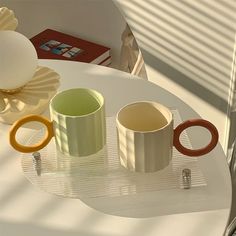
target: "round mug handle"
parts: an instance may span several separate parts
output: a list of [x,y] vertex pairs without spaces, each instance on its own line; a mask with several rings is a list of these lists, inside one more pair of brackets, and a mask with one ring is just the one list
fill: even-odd
[[[14,123],[9,132],[9,140],[12,147],[21,152],[26,153],[34,152],[39,150],[46,146],[54,135],[52,122],[48,120],[48,119],[41,116],[35,115],[29,115],[20,119]],[[47,127],[45,136],[42,141],[32,146],[25,146],[21,144],[19,144],[16,140],[16,134],[19,128],[24,124],[32,121],[36,121],[42,123]]]
[[[200,119],[191,119],[193,120],[188,120],[184,122],[177,126],[174,130],[174,136],[173,143],[176,149],[183,154],[189,156],[200,156],[208,153],[212,150],[214,149],[214,148],[217,144],[219,136],[218,132],[216,128],[213,124],[206,120]],[[193,126],[201,126],[207,129],[208,129],[211,134],[211,140],[209,143],[209,144],[202,148],[194,150],[190,149],[187,148],[182,145],[179,138],[180,138],[180,134],[187,128],[191,127]]]

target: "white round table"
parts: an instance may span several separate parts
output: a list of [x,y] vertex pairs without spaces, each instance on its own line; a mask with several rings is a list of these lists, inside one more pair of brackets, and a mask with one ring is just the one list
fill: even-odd
[[[212,236],[222,235],[226,227],[230,211],[231,199],[231,181],[225,155],[219,143],[212,152],[198,159],[198,164],[208,185],[191,188],[190,190],[174,189],[159,191],[155,195],[158,199],[159,204],[154,205],[148,209],[144,209],[145,215],[134,217],[136,212],[132,212],[132,217],[119,216],[115,214],[106,214],[93,208],[93,201],[88,205],[77,199],[62,198],[42,191],[31,184],[24,176],[21,169],[20,158],[21,154],[15,151],[8,143],[8,131],[10,126],[0,123],[0,139],[1,143],[0,154],[0,236],[24,235],[67,236],[128,236],[132,235],[139,236],[163,235],[188,236]],[[75,62],[47,60],[40,60],[40,65],[47,66],[58,72],[61,76],[61,83],[60,90],[76,87],[88,87],[98,90],[104,95],[106,102],[106,111],[108,116],[114,116],[119,109],[127,103],[139,100],[155,100],[169,107],[177,109],[183,120],[200,117],[195,111],[185,103],[172,94],[152,83],[134,77],[129,74],[113,69],[95,65]],[[193,147],[198,147],[209,141],[209,137],[205,134],[203,129],[190,129],[188,135]],[[148,211],[156,213],[151,217],[144,217]],[[20,137],[27,135],[31,130],[21,132]],[[144,201],[153,200],[145,196]],[[109,206],[109,202],[105,202],[105,206]],[[127,203],[127,213],[130,207]]]

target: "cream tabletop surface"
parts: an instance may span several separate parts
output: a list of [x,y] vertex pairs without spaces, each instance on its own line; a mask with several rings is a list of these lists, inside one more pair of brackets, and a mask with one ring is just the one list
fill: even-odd
[[[0,236],[7,236],[19,235],[70,236],[78,235],[85,236],[137,236],[150,235],[200,236],[211,236],[223,235],[229,217],[231,201],[231,181],[225,155],[219,143],[211,153],[197,159],[197,164],[204,178],[204,184],[187,190],[180,188],[167,188],[149,192],[143,192],[139,194],[124,194],[120,197],[80,199],[65,198],[45,192],[30,183],[24,175],[21,166],[22,155],[13,149],[8,142],[8,132],[11,126],[0,123],[0,181],[1,185],[0,192]],[[130,75],[130,74],[106,67],[76,62],[45,60],[39,60],[40,65],[50,67],[60,74],[61,78],[59,91],[76,87],[83,87],[95,89],[104,95],[106,103],[106,113],[109,117],[114,116],[120,108],[130,102],[145,100],[154,100],[177,111],[183,121],[192,118],[199,118],[198,114],[188,105],[188,101],[182,101],[172,94],[157,85]],[[209,137],[204,129],[188,129],[188,137],[194,149],[209,141]],[[24,139],[33,131],[27,127],[20,132],[19,139]],[[139,203],[139,207],[132,207],[134,202]]]

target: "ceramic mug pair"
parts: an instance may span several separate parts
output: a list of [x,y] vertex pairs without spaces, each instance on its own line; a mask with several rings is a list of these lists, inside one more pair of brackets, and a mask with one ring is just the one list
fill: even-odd
[[[122,108],[117,114],[116,119],[116,123],[118,138],[118,150],[121,164],[129,170],[140,172],[153,172],[162,169],[168,165],[172,158],[172,150],[174,145],[181,153],[190,156],[198,156],[203,155],[211,151],[216,145],[218,141],[218,132],[214,125],[204,119],[189,120],[182,123],[177,128],[173,129],[173,117],[171,111],[164,106],[158,103],[150,101],[142,101],[129,104]],[[79,157],[86,156],[96,153],[104,147],[106,143],[105,101],[103,95],[94,90],[83,88],[77,88],[66,90],[59,93],[52,98],[50,104],[50,111],[51,121],[41,116],[35,115],[29,115],[15,122],[10,131],[10,144],[17,150],[21,152],[34,152],[39,150],[46,146],[54,136],[57,150],[66,155]],[[179,139],[181,133],[185,129],[192,126],[201,126],[207,128],[210,132],[212,137],[210,142],[206,147],[196,150],[191,150],[183,147]],[[43,140],[33,146],[25,146],[16,142],[16,134],[18,129],[24,124],[31,121],[37,121],[43,123],[46,127],[46,133]]]

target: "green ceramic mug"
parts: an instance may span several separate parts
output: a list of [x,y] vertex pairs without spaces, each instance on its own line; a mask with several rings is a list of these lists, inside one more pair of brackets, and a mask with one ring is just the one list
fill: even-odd
[[[104,97],[98,92],[92,89],[80,88],[76,88],[63,91],[54,96],[51,100],[50,105],[50,111],[51,121],[41,116],[35,115],[30,115],[22,118],[14,123],[10,131],[10,143],[15,149],[21,152],[34,152],[40,150],[48,144],[52,137],[55,137],[56,147],[63,154],[71,156],[85,156],[96,153],[103,148],[106,143],[106,133],[105,110]],[[26,146],[19,144],[16,140],[16,132],[24,123],[35,121],[43,123],[47,128],[45,136],[43,140],[33,146]]]

